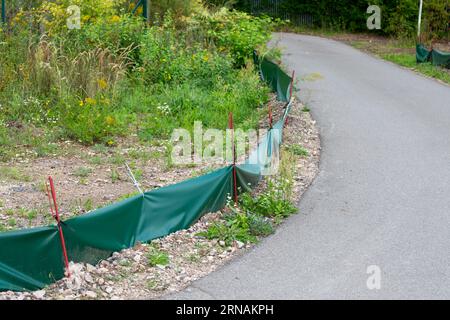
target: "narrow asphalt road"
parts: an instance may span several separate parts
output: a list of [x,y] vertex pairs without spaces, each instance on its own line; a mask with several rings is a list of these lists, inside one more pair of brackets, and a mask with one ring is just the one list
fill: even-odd
[[[308,105],[320,129],[323,150],[319,175],[299,204],[300,214],[292,217],[271,237],[265,240],[252,251],[195,283],[186,290],[170,297],[176,299],[356,299],[400,298],[409,299],[431,298],[450,299],[450,87],[370,56],[341,43],[316,37],[285,34],[278,34],[279,44],[284,50],[284,63],[291,69],[295,69],[300,80],[299,98]],[[369,276],[366,269],[373,264],[381,270],[380,289],[369,290],[366,283]]]

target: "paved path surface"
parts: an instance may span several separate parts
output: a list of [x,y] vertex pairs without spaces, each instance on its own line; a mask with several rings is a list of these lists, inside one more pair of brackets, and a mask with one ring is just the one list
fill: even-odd
[[[271,237],[265,240],[252,251],[197,282],[184,291],[170,298],[179,299],[280,299],[353,298],[358,299],[377,298],[450,298],[450,87],[367,55],[341,43],[316,37],[282,34],[280,44],[285,50],[284,63],[301,77],[299,98],[308,105],[320,128],[323,149],[320,174],[300,202],[300,214],[292,217]],[[381,289],[372,291],[367,288],[367,268],[376,264],[381,270]]]

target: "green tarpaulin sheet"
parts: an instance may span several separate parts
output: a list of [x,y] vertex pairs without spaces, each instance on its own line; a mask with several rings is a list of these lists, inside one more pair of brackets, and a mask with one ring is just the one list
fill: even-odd
[[444,52],[434,49],[433,49],[431,53],[431,60],[433,65],[447,67],[445,68],[450,68],[450,53]]
[[438,66],[449,68],[450,68],[450,54],[449,52],[445,52],[435,49],[429,50],[421,44],[416,45],[416,59],[418,63],[422,63],[430,61],[433,65]]
[[419,44],[417,45],[416,46],[416,60],[418,63],[422,63],[426,62],[430,60],[430,51],[420,44]]
[[[153,190],[81,216],[70,219],[63,223],[63,230],[70,261],[95,264],[100,260],[110,256],[112,252],[117,251],[134,246],[138,241],[145,242],[168,234],[175,231],[187,228],[205,213],[219,210],[225,205],[227,196],[233,193],[232,167],[230,166],[200,177],[188,180],[181,183]],[[58,279],[62,278],[64,266],[61,250],[60,241],[56,225],[43,228],[27,229],[15,232],[0,233],[0,289],[11,290],[37,289]]]
[[[205,213],[217,211],[225,206],[227,199],[233,192],[233,166],[228,166],[205,175],[176,184],[143,193],[114,204],[68,220],[62,223],[63,232],[70,261],[95,264],[99,261],[110,256],[112,252],[132,247],[138,242],[147,242],[179,230],[188,228]],[[39,289],[64,277],[64,264],[57,226],[48,226],[0,233],[0,290],[13,290],[18,291]],[[278,158],[283,125],[290,107],[288,102],[283,118],[275,124],[249,158],[244,164],[236,166],[237,185],[241,192],[248,191],[255,187],[265,173]],[[282,101],[290,99],[289,95],[291,79],[279,66],[263,58],[260,72]]]
[[277,64],[265,58],[260,59],[255,51],[254,54],[254,60],[255,64],[259,69],[261,78],[271,87],[273,91],[277,93],[277,98],[281,101],[288,102],[290,98],[290,94],[292,78],[285,73]]

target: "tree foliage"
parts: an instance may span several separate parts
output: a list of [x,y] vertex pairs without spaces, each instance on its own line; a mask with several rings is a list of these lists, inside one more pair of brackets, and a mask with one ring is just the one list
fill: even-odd
[[[279,10],[280,15],[287,13],[292,15],[299,14],[307,14],[312,16],[317,27],[331,28],[333,29],[358,32],[367,30],[366,25],[366,20],[368,16],[366,10],[369,5],[379,5],[382,11],[382,29],[378,32],[399,37],[411,37],[416,33],[419,7],[419,0],[278,0]],[[448,37],[450,13],[450,0],[425,0],[423,7],[423,29],[429,39],[443,38]],[[256,5],[268,9],[275,4],[273,0],[239,0],[235,8],[247,11],[251,11]]]

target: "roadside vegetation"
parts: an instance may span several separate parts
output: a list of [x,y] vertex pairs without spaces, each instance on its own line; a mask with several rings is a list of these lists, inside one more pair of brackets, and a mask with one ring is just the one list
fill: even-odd
[[[50,223],[45,195],[44,175],[53,174],[57,179],[61,208],[67,216],[82,214],[133,194],[134,190],[123,167],[126,161],[143,188],[147,190],[200,174],[215,168],[179,168],[171,162],[170,136],[174,128],[192,129],[194,121],[202,121],[203,128],[227,128],[229,112],[233,112],[235,126],[242,129],[257,128],[261,117],[261,107],[269,101],[270,89],[261,82],[253,64],[252,54],[255,48],[264,54],[275,22],[270,18],[259,18],[220,6],[208,6],[198,0],[152,1],[150,22],[144,20],[141,7],[132,15],[135,1],[123,0],[73,0],[31,1],[26,0],[16,3],[8,2],[8,23],[0,27],[0,171],[1,190],[0,217],[2,228],[8,230]],[[74,4],[81,8],[81,29],[67,28],[67,7]],[[106,195],[100,186],[113,185]],[[27,201],[21,198],[27,193]]]
[[[236,124],[244,129],[257,126],[259,116],[255,109],[267,101],[269,89],[260,82],[251,62],[251,57],[254,47],[264,51],[273,25],[270,18],[254,18],[247,14],[222,8],[208,9],[198,1],[174,1],[171,6],[164,1],[152,1],[154,12],[150,25],[146,25],[138,10],[133,16],[129,1],[55,0],[57,1],[33,1],[33,7],[24,7],[15,13],[8,26],[2,26],[0,37],[0,161],[8,161],[22,149],[34,151],[28,155],[43,156],[56,152],[61,141],[69,140],[86,145],[102,145],[113,148],[121,140],[134,137],[142,144],[160,144],[168,138],[175,127],[192,128],[194,120],[202,121],[205,127],[226,128],[228,112],[233,112]],[[69,30],[66,26],[67,15],[66,8],[74,3],[81,7],[81,29]]]
[[224,214],[220,220],[215,222],[205,231],[197,234],[210,240],[217,239],[222,246],[229,246],[236,242],[242,245],[248,243],[254,243],[258,242],[260,238],[265,237],[271,234],[275,231],[275,227],[281,223],[287,217],[298,212],[298,210],[292,201],[293,197],[293,190],[296,158],[301,157],[289,148],[282,151],[279,175],[268,178],[265,182],[265,187],[253,194],[247,192],[240,195],[238,204],[233,203],[230,197]]
[[[130,189],[121,186],[128,179],[121,167],[127,161],[137,180],[141,181],[159,172],[159,168],[148,174],[148,163],[171,170],[169,136],[176,127],[192,129],[194,121],[202,121],[205,128],[226,128],[229,112],[233,112],[235,125],[243,129],[257,128],[261,117],[258,108],[268,102],[270,89],[261,82],[252,62],[253,49],[275,56],[279,51],[268,52],[266,44],[276,23],[270,18],[258,18],[219,6],[206,6],[195,0],[167,2],[152,1],[152,16],[149,24],[142,18],[140,9],[133,16],[129,1],[56,0],[31,2],[17,9],[0,33],[0,109],[0,162],[29,163],[31,158],[63,156],[75,160],[65,164],[69,180],[75,183],[70,196],[63,191],[61,207],[71,215],[81,214],[117,200],[117,195],[100,197],[94,193],[86,195],[83,189],[94,184],[112,183],[118,192],[126,189],[128,198]],[[219,239],[229,244],[235,240],[255,242],[258,237],[270,234],[282,219],[296,211],[290,200],[292,179],[283,175],[268,181],[266,190],[255,197],[244,193],[238,207],[230,205],[223,219],[208,230],[206,237]],[[8,230],[53,222],[46,212],[46,202],[35,211],[9,202],[0,205],[2,228]],[[37,176],[22,165],[12,166],[6,163],[0,166],[0,179],[6,183],[28,183],[30,190],[39,192],[35,200],[44,199],[45,185],[34,181]],[[67,29],[67,6],[76,3],[81,9],[81,29]],[[284,155],[308,156],[306,151],[297,147]],[[160,256],[156,251],[148,257],[151,264],[159,264]],[[202,174],[211,168],[190,169],[191,175]],[[143,181],[143,188],[152,188],[156,184]],[[21,193],[25,187],[4,187]],[[162,182],[172,182],[171,178],[160,177]]]

